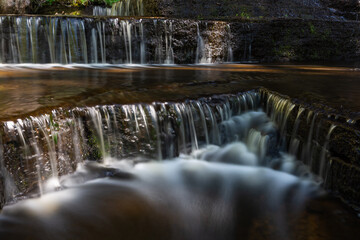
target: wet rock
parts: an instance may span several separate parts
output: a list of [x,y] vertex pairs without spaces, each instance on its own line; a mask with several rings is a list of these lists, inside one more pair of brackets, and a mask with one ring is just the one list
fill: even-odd
[[288,0],[279,0],[275,1],[271,0],[235,0],[231,1],[221,0],[198,0],[194,1],[168,0],[151,0],[144,2],[146,16],[150,16],[150,14],[157,13],[161,16],[172,17],[198,18],[199,19],[235,17],[244,19],[253,18],[283,18],[281,17],[290,18],[323,19],[330,19],[336,16],[328,9],[326,5],[322,4],[315,0],[306,1]]
[[23,14],[27,12],[29,7],[30,7],[30,0],[0,0],[0,13],[7,14]]
[[4,186],[3,176],[0,173],[0,210],[1,210],[5,203],[5,199]]
[[327,188],[332,189],[333,193],[341,197],[342,200],[359,210],[360,188],[360,168],[353,165],[345,162],[339,158],[331,158],[330,162],[331,164],[329,169],[328,176]]
[[351,12],[360,11],[360,1],[356,0],[322,0],[323,3],[330,7],[337,9],[341,11],[346,11]]
[[[286,147],[291,150],[291,139],[295,137],[300,142],[297,157],[310,167],[310,169],[316,174],[322,173],[323,183],[324,188],[328,190],[355,208],[359,208],[360,196],[360,153],[359,146],[360,138],[359,129],[355,126],[348,123],[343,120],[348,118],[339,111],[326,106],[315,106],[299,100],[290,98],[261,88],[264,102],[268,97],[268,93],[277,96],[284,100],[292,102],[295,106],[290,113],[286,123]],[[304,108],[304,113],[299,118],[300,124],[297,132],[293,132],[295,122],[300,108]],[[313,126],[311,127],[314,114],[316,115]],[[311,137],[309,139],[310,129],[312,129]],[[333,126],[337,126],[332,131],[330,130]]]

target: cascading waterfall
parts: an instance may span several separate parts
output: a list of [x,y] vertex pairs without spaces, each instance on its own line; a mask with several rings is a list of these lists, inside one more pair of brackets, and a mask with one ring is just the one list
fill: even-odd
[[287,121],[289,116],[291,112],[295,107],[296,105],[292,103],[289,99],[283,98],[280,96],[273,94],[270,93],[267,100],[266,105],[266,111],[269,116],[270,116],[272,121],[277,123],[279,125],[280,131],[281,141],[282,141],[281,145],[284,147],[286,137],[286,133]]
[[[46,179],[53,178],[54,188],[58,175],[73,171],[77,163],[87,159],[100,160],[105,163],[116,158],[126,158],[140,155],[146,157],[158,159],[175,157],[182,153],[186,155],[190,151],[194,151],[207,144],[214,144],[219,145],[229,142],[222,138],[223,126],[219,122],[225,122],[233,116],[245,110],[256,110],[259,105],[259,95],[255,92],[247,92],[237,95],[224,96],[219,99],[220,103],[214,105],[207,99],[182,103],[156,103],[149,105],[144,104],[111,106],[104,106],[72,109],[70,112],[54,111],[49,115],[44,115],[14,122],[10,121],[4,124],[4,138],[8,140],[4,147],[11,148],[13,142],[21,143],[17,151],[19,155],[19,162],[27,161],[25,165],[21,166],[23,174],[18,174],[23,178],[33,187],[34,183],[38,182],[40,190],[44,189]],[[23,194],[34,189],[21,189]]]
[[[67,111],[62,110],[54,111],[50,114],[16,121],[5,122],[2,136],[4,152],[11,152],[12,156],[17,156],[18,167],[21,171],[13,182],[27,182],[17,187],[20,195],[35,191],[41,192],[59,188],[58,181],[59,176],[74,171],[77,164],[87,160],[96,160],[109,165],[113,159],[131,158],[138,156],[151,159],[167,159],[176,157],[182,154],[189,154],[207,146],[223,146],[230,143],[240,141],[245,143],[249,151],[257,155],[259,159],[256,164],[266,165],[278,151],[288,152],[292,155],[297,155],[301,144],[303,153],[306,158],[303,162],[313,166],[310,149],[313,142],[316,113],[308,113],[307,122],[311,122],[311,126],[305,140],[301,142],[297,135],[301,119],[305,112],[305,108],[299,107],[291,133],[286,128],[289,116],[296,105],[289,100],[273,93],[267,94],[264,109],[271,121],[266,120],[265,114],[256,113],[244,113],[262,108],[260,99],[264,97],[263,91],[252,91],[234,95],[225,95],[212,99],[208,98],[180,103],[163,103],[105,106],[78,108]],[[320,176],[325,177],[323,173],[325,166],[325,155],[330,135],[334,128],[332,127],[324,144],[319,165]],[[45,183],[52,179],[51,184]],[[5,161],[6,167],[10,164]]]
[[[187,63],[204,63],[225,62],[234,61],[231,39],[231,26],[220,22],[219,27],[212,30],[206,27],[201,30],[199,24],[208,24],[201,22],[187,22],[184,28],[182,20],[170,19],[130,19],[106,18],[108,19],[49,16],[44,17],[26,16],[0,16],[0,62],[6,66],[13,64],[121,64],[162,64]],[[184,46],[176,33],[180,30],[192,32],[196,25],[196,32],[195,38],[189,37]],[[223,41],[227,42],[220,49],[216,43]]]
[[[288,213],[297,214],[307,199],[317,193],[317,187],[308,171],[296,161],[294,157],[280,151],[278,144],[278,128],[261,109],[260,94],[256,90],[235,95],[225,95],[177,103],[162,103],[104,106],[78,108],[68,111],[60,110],[41,116],[4,124],[3,151],[7,155],[15,141],[23,144],[17,150],[20,164],[24,158],[29,164],[16,172],[20,176],[25,173],[26,183],[16,186],[21,193],[28,194],[31,190],[22,188],[28,182],[34,184],[36,180],[32,171],[40,164],[38,181],[45,193],[41,198],[22,201],[14,205],[5,207],[0,218],[0,237],[11,235],[16,240],[23,234],[37,239],[70,238],[75,236],[59,224],[52,225],[53,219],[62,219],[76,230],[78,239],[95,238],[82,228],[83,224],[88,225],[88,212],[94,213],[91,222],[104,218],[116,223],[114,228],[103,223],[101,232],[106,231],[108,239],[115,239],[120,231],[123,236],[131,237],[133,233],[120,227],[125,223],[115,216],[127,216],[126,204],[128,200],[133,204],[141,203],[135,209],[140,209],[141,217],[161,219],[175,227],[161,227],[162,232],[171,231],[163,239],[172,239],[181,233],[181,239],[198,239],[205,236],[209,239],[235,239],[239,231],[249,231],[240,223],[252,216],[259,221],[266,221],[271,216],[275,239],[287,239],[286,226]],[[254,201],[260,192],[267,199],[258,208]],[[55,182],[53,168],[57,168],[62,177]],[[8,221],[19,217],[25,220],[21,229],[17,225],[20,221]],[[3,166],[9,166],[8,158],[2,156]],[[291,174],[302,175],[307,173],[308,179],[301,179]],[[6,176],[13,182],[18,182],[17,176]],[[49,165],[54,154],[58,163]],[[106,206],[98,207],[102,200],[106,199]],[[35,228],[39,230],[27,234],[27,229]],[[45,215],[48,221],[40,221]],[[174,209],[170,213],[163,209]],[[156,216],[157,210],[162,215]],[[272,167],[285,172],[276,171]],[[63,189],[50,193],[59,188]]]
[[[1,52],[0,60],[4,63],[59,63],[63,64],[84,63],[108,63],[106,47],[107,44],[106,22],[89,19],[66,18],[50,17],[18,17],[2,16],[0,18]],[[116,29],[118,29],[120,40],[124,47],[119,49],[120,53],[112,62],[129,63],[133,62],[133,52],[137,52],[136,60],[142,63],[145,63],[145,46],[144,27],[142,22],[114,19],[109,22]],[[142,36],[136,39],[136,46],[140,50],[134,50],[132,36]],[[4,28],[11,32],[5,32]],[[17,31],[20,27],[23,31]],[[13,31],[19,34],[12,34]],[[10,33],[10,38],[6,37]]]

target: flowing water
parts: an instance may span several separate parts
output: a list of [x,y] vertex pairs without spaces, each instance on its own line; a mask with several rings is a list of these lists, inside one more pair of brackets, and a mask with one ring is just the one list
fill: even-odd
[[[25,195],[21,192],[25,182],[20,185],[13,184],[19,180],[5,173],[6,167],[2,167],[6,187],[5,192],[8,203],[20,201],[4,208],[0,217],[0,239],[72,239],[116,239],[120,237],[127,239],[293,239],[307,239],[317,233],[320,239],[337,239],[338,235],[329,230],[329,225],[336,224],[337,216],[351,226],[359,222],[337,203],[319,198],[324,194],[320,187],[322,180],[314,174],[293,155],[287,154],[279,144],[288,112],[281,113],[282,107],[290,104],[285,101],[275,101],[275,97],[270,94],[267,106],[268,115],[261,108],[260,94],[254,91],[231,95],[225,95],[180,103],[162,103],[127,105],[119,105],[78,108],[64,114],[59,110],[47,115],[5,123],[5,138],[20,139],[22,143],[20,150],[26,163],[25,180],[32,185]],[[318,216],[318,212],[331,216],[330,220]],[[32,196],[37,198],[21,201],[23,196]],[[351,233],[343,234],[344,239],[350,239]],[[312,230],[313,226],[320,228],[319,232]],[[63,176],[59,175],[54,169],[59,169]],[[87,151],[93,151],[92,155],[86,155]],[[299,109],[298,117],[304,111]],[[333,129],[333,125],[329,131],[329,137]],[[96,156],[98,161],[90,160]]]
[[[39,183],[47,193],[39,199],[27,200],[5,208],[0,219],[0,236],[12,239],[19,239],[26,235],[29,239],[71,239],[75,236],[79,239],[97,239],[104,236],[108,239],[114,239],[121,235],[128,239],[136,239],[146,235],[146,232],[138,234],[136,229],[119,230],[118,226],[127,225],[126,221],[134,221],[150,231],[149,239],[237,239],[248,234],[253,225],[252,220],[261,223],[272,220],[269,238],[286,239],[292,234],[286,230],[288,218],[297,218],[303,207],[306,200],[321,193],[314,177],[295,158],[276,149],[277,142],[276,127],[262,111],[246,111],[245,109],[257,108],[258,100],[256,94],[249,94],[233,96],[232,101],[225,100],[224,105],[208,105],[204,102],[195,102],[165,106],[143,106],[153,115],[153,119],[138,123],[145,115],[136,116],[135,109],[142,106],[122,106],[125,116],[132,120],[129,127],[136,135],[137,139],[149,137],[146,132],[156,132],[154,144],[149,138],[149,145],[161,149],[152,156],[140,157],[149,152],[139,145],[133,157],[117,158],[130,150],[125,141],[115,141],[115,146],[109,140],[119,134],[126,138],[126,131],[117,133],[115,128],[110,129],[116,119],[112,116],[109,120],[100,117],[111,108],[101,110],[103,114],[94,109],[88,110],[100,140],[99,146],[103,150],[101,163],[89,162],[79,163],[76,173],[61,177],[54,186],[53,181],[58,178],[57,173],[52,172],[47,181],[42,181],[46,175],[40,171],[41,178]],[[164,111],[162,119],[174,111],[179,115],[173,119],[181,125],[169,130],[171,120],[160,119],[160,114]],[[105,152],[104,141],[112,147],[120,147],[116,143],[122,144],[120,156],[113,151]],[[168,135],[161,147],[157,146],[160,133]],[[38,119],[34,119],[24,124],[22,132],[26,135],[25,126],[32,126]],[[145,140],[138,141],[132,144],[142,144]],[[9,132],[13,126],[8,123]],[[32,232],[33,227],[37,229],[36,233]],[[63,190],[50,193],[59,188]],[[41,129],[43,123],[37,123]],[[106,136],[101,130],[107,130]],[[158,162],[163,157],[167,160]],[[16,125],[17,130],[23,126]],[[152,109],[160,108],[160,112]],[[98,235],[93,235],[101,229]],[[149,227],[147,221],[152,222]],[[209,125],[205,119],[210,120]]]
[[[252,35],[241,36],[243,44],[239,47],[232,41],[234,25],[224,22],[152,18],[86,17],[0,16],[0,206],[4,206],[0,215],[0,239],[280,239],[351,239],[359,234],[359,219],[347,208],[325,194],[323,188],[332,183],[332,139],[339,129],[358,127],[360,107],[359,69],[355,67],[341,67],[306,65],[277,65],[213,64],[240,60],[246,62],[253,61]],[[124,0],[114,4],[111,9],[94,8],[94,16],[144,16],[143,0]],[[295,102],[281,94],[300,99]],[[235,27],[250,27],[238,22]],[[313,107],[303,102],[313,102]]]
[[[0,63],[7,64],[92,64],[104,63],[113,64],[165,64],[184,63],[203,63],[224,62],[234,59],[230,40],[232,35],[230,25],[219,21],[211,21],[208,28],[208,21],[189,20],[185,22],[179,19],[145,18],[125,18],[111,17],[104,19],[96,17],[70,17],[48,16],[0,16]],[[252,60],[247,51],[244,56],[239,57],[234,60]],[[222,46],[218,46],[223,42],[227,43]],[[244,47],[248,47],[247,42]]]
[[95,6],[93,9],[93,15],[96,16],[144,16],[144,9],[143,0],[122,0],[113,4],[111,8],[109,7],[103,7]]
[[316,66],[302,66],[286,65],[274,66],[268,65],[225,64],[221,65],[198,65],[158,66],[150,65],[140,66],[118,65],[90,65],[86,68],[82,65],[4,65],[0,73],[0,120],[13,120],[31,115],[36,116],[60,107],[68,108],[111,104],[115,103],[122,104],[144,102],[150,103],[154,101],[181,101],[188,98],[196,98],[213,94],[232,93],[263,87],[289,96],[323,104],[339,109],[346,109],[356,112],[360,111],[359,71],[354,71],[354,68],[347,68]]

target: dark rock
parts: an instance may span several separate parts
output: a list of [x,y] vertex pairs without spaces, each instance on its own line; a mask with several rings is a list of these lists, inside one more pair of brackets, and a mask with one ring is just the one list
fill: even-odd
[[337,9],[341,11],[345,11],[350,12],[360,11],[360,1],[356,0],[322,0],[323,3],[329,7]]
[[0,13],[9,14],[25,14],[30,6],[30,0],[0,0]]
[[4,182],[3,177],[0,173],[0,210],[1,210],[5,203],[5,199],[4,186]]

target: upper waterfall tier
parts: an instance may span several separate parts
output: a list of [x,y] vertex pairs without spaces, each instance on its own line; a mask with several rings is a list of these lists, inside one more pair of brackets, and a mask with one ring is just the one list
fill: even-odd
[[43,16],[0,16],[0,63],[7,64],[21,64],[25,63],[44,64],[105,64],[181,64],[235,62],[260,60],[264,62],[305,61],[321,60],[326,61],[344,59],[351,61],[360,59],[360,53],[357,41],[360,36],[359,22],[332,22],[292,19],[294,20],[232,21],[217,21],[182,19],[142,18],[95,17]]
[[0,63],[52,63],[71,64],[75,63],[88,64],[92,63],[133,64],[144,64],[149,63],[160,64],[212,62],[223,62],[232,58],[232,52],[230,27],[225,22],[203,22],[187,20],[141,19],[131,19],[123,20],[115,18],[100,19],[92,18],[54,17],[13,16],[1,16],[0,21]]

